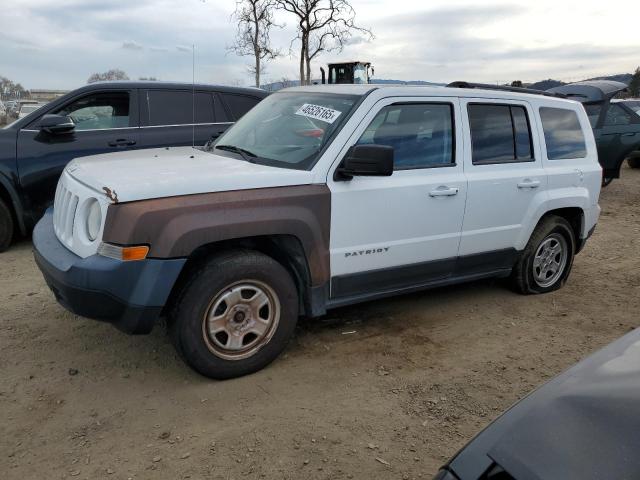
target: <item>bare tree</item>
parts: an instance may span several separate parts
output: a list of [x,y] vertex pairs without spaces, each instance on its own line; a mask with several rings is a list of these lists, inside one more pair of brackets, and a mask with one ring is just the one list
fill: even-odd
[[300,81],[303,86],[311,83],[311,61],[323,51],[342,50],[356,32],[362,34],[368,40],[373,38],[372,32],[368,29],[355,26],[355,11],[348,0],[277,0],[279,7],[295,16],[297,21],[298,35],[296,39],[300,39],[300,57],[299,61]]
[[264,62],[276,58],[280,53],[271,46],[270,33],[273,26],[280,26],[274,22],[273,13],[276,6],[276,0],[237,0],[233,16],[239,21],[235,41],[228,49],[240,56],[254,56],[255,64],[249,67],[250,73],[254,75],[256,87],[260,87],[260,78],[264,70]]
[[94,83],[100,81],[123,80],[129,80],[128,76],[123,70],[117,69],[112,69],[108,71],[101,73],[94,73],[88,78],[87,83]]

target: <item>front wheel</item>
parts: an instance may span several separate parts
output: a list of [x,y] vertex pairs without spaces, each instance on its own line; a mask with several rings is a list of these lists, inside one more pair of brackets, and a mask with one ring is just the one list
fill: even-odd
[[272,258],[255,251],[239,250],[212,257],[198,270],[193,273],[178,298],[170,319],[170,333],[179,352],[188,364],[198,372],[210,378],[221,379],[233,378],[258,371],[268,365],[283,351],[294,332],[298,315],[298,299],[296,287],[288,271]]
[[569,275],[573,262],[576,242],[572,227],[564,218],[556,216],[550,216],[543,219],[535,229],[525,249],[521,255],[512,273],[512,282],[517,291],[524,294],[531,294],[544,293],[556,290],[563,286]]

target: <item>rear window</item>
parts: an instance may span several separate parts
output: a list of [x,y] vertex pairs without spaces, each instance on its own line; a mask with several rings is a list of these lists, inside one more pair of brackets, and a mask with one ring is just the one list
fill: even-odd
[[533,160],[533,154],[529,121],[525,108],[521,106],[514,105],[470,104],[468,108],[471,132],[473,164],[484,164],[509,163]]
[[205,92],[196,92],[195,95],[189,91],[148,90],[147,93],[147,125],[152,126],[184,125],[213,123],[216,121],[214,115],[214,98],[213,94]]
[[228,94],[221,94],[224,101],[230,110],[235,120],[239,119],[261,101],[261,99],[244,95]]
[[562,159],[584,158],[586,155],[586,144],[584,135],[576,112],[572,110],[557,108],[541,107],[540,112],[547,151],[547,158],[551,160]]

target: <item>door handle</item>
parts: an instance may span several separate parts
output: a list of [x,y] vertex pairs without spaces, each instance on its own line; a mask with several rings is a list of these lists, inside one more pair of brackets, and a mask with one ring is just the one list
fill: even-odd
[[429,196],[431,197],[452,196],[457,195],[459,191],[459,188],[455,187],[451,187],[441,186],[436,189],[429,192]]
[[108,142],[110,143],[107,144],[112,147],[118,147],[131,146],[136,144],[136,140],[120,139],[116,139],[118,140]]
[[531,180],[527,179],[517,184],[517,187],[521,189],[529,188],[532,189],[538,188],[540,185],[540,181],[536,180]]
[[628,133],[623,133],[622,136],[635,136],[636,134],[636,132],[626,132]]

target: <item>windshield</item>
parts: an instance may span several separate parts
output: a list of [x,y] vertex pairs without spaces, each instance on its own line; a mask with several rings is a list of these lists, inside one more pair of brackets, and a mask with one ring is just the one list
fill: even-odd
[[229,152],[256,163],[286,168],[306,170],[313,166],[326,143],[339,129],[360,96],[305,92],[283,92],[274,94],[268,97],[251,110],[217,140],[213,146],[216,153]]

